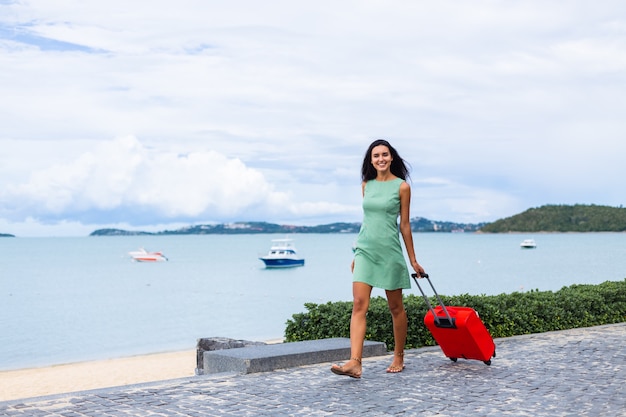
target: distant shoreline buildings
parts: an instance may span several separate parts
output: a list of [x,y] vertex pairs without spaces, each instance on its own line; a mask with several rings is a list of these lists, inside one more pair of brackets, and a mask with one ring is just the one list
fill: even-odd
[[[203,224],[185,227],[180,229],[156,232],[134,231],[107,228],[94,231],[89,236],[124,236],[147,235],[193,235],[216,234],[239,234],[304,233],[359,233],[361,223],[333,223],[324,225],[310,226],[283,225],[265,222],[235,222],[231,223],[210,225]],[[476,232],[487,223],[469,224],[428,220],[419,216],[411,220],[411,227],[414,232]]]

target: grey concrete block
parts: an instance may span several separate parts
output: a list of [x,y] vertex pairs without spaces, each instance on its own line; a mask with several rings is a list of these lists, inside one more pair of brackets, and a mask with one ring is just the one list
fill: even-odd
[[197,340],[196,357],[196,375],[199,375],[203,374],[203,355],[205,351],[211,351],[227,349],[240,348],[248,346],[264,345],[267,343],[261,342],[249,341],[238,339],[234,339],[222,337],[213,337],[209,338],[201,338]]
[[[203,351],[203,368],[200,373],[205,374],[224,372],[248,373],[263,372],[318,363],[348,360],[350,356],[350,342],[348,338],[332,338],[326,339],[287,343],[272,344],[214,351]],[[384,342],[365,341],[363,351],[363,357],[381,356],[387,353],[386,346]]]

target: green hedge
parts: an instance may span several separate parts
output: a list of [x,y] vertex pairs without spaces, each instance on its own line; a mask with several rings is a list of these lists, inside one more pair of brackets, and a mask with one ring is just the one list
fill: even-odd
[[[626,279],[622,281],[609,281],[596,285],[572,285],[555,292],[533,290],[529,292],[518,292],[493,296],[483,295],[475,295],[441,296],[445,305],[468,306],[477,310],[486,327],[494,338],[622,322],[626,322]],[[306,303],[307,312],[294,314],[286,324],[285,341],[290,342],[338,337],[349,337],[349,325],[352,307],[352,302],[329,302],[324,304]],[[422,320],[427,311],[427,306],[421,296],[411,294],[404,297],[404,301],[409,323],[406,348],[435,345],[435,342]],[[386,298],[380,296],[372,298],[367,315],[367,328],[366,339],[385,342],[389,350],[393,350],[394,345],[391,315],[388,310]],[[436,304],[434,296],[430,303]]]

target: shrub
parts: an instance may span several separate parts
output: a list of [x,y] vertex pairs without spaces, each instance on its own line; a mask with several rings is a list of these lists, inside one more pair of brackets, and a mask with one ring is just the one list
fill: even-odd
[[[626,321],[626,279],[622,281],[609,281],[595,285],[572,285],[555,292],[532,290],[528,292],[517,292],[492,296],[463,294],[456,296],[441,296],[444,304],[471,307],[478,311],[482,320],[494,338],[622,322]],[[294,314],[286,323],[285,341],[289,342],[337,337],[349,337],[349,330],[352,302],[329,302],[325,304],[305,303],[306,312]],[[435,345],[434,339],[423,323],[423,318],[428,308],[421,296],[411,294],[403,296],[408,318],[408,334],[406,348]],[[385,297],[372,297],[367,315],[367,326],[366,339],[385,342],[389,351],[394,349],[392,322]],[[429,300],[434,306],[437,301],[433,298]]]

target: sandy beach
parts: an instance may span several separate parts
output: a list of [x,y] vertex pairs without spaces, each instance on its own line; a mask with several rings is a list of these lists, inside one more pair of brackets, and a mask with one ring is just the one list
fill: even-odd
[[12,400],[72,392],[155,381],[193,376],[196,368],[196,349],[186,351],[152,354],[121,358],[67,364],[48,367],[5,371],[0,372],[0,401]]

